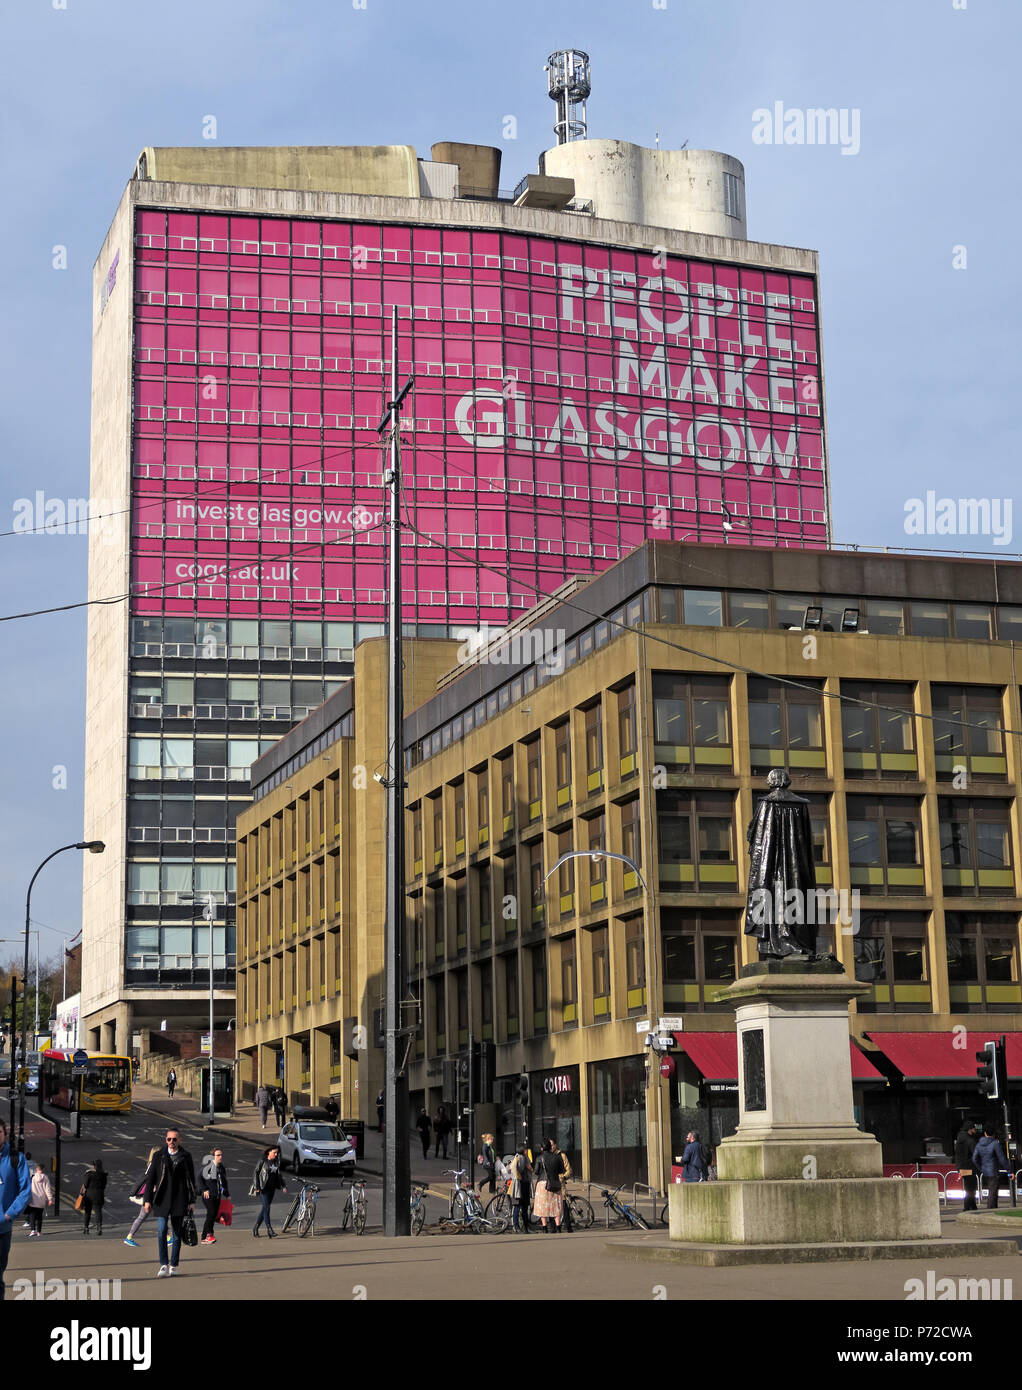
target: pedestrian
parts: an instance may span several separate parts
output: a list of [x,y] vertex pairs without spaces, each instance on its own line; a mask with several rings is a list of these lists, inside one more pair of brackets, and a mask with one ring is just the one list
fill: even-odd
[[548,1139],[543,1141],[543,1146],[535,1165],[537,1179],[533,1207],[534,1216],[539,1217],[544,1231],[549,1232],[548,1221],[552,1219],[556,1230],[560,1232],[563,1216],[563,1196],[561,1180],[562,1167],[559,1155],[554,1152],[552,1141]]
[[284,1091],[278,1087],[273,1089],[271,1100],[276,1125],[281,1128],[285,1122],[286,1114],[286,1097]]
[[279,1150],[275,1145],[264,1150],[262,1158],[258,1162],[253,1176],[252,1191],[251,1195],[258,1195],[261,1203],[261,1210],[253,1228],[253,1236],[258,1237],[260,1225],[266,1224],[268,1238],[274,1238],[277,1233],[272,1229],[270,1212],[272,1201],[278,1189],[286,1194],[287,1190],[280,1177]]
[[[158,1254],[160,1261],[157,1277],[172,1276],[178,1274],[182,1229],[185,1215],[192,1213],[196,1196],[196,1186],[193,1161],[189,1152],[181,1147],[179,1131],[173,1126],[166,1131],[166,1147],[157,1151],[149,1167],[144,1192],[144,1211],[154,1211],[158,1218],[157,1233]],[[168,1253],[168,1228],[172,1234]]]
[[46,1207],[52,1205],[53,1199],[52,1187],[42,1164],[37,1162],[31,1180],[31,1194],[27,1211],[31,1227],[29,1237],[41,1236],[43,1217]]
[[31,1174],[24,1155],[10,1152],[7,1125],[0,1119],[0,1301],[3,1301],[5,1292],[4,1275],[8,1262],[13,1232],[13,1222],[27,1206],[31,1195]]
[[261,1084],[255,1094],[254,1103],[258,1110],[260,1117],[262,1128],[266,1128],[267,1115],[270,1103],[269,1093],[265,1085]]
[[128,1199],[138,1205],[141,1209],[133,1222],[123,1243],[131,1247],[135,1247],[139,1244],[135,1238],[137,1232],[148,1218],[149,1212],[144,1203],[144,1192],[149,1175],[149,1171],[154,1158],[159,1151],[157,1146],[150,1149],[142,1179]]
[[682,1154],[681,1166],[683,1170],[683,1181],[688,1182],[702,1182],[708,1180],[709,1161],[709,1153],[706,1147],[701,1143],[697,1132],[691,1131],[687,1134],[686,1145]]
[[337,1122],[339,1115],[339,1106],[335,1097],[330,1094],[324,1107],[327,1113],[329,1121],[333,1124]]
[[484,1133],[481,1137],[481,1150],[476,1160],[483,1167],[483,1173],[479,1183],[479,1192],[485,1187],[492,1195],[495,1191],[497,1157],[494,1145],[494,1136],[490,1133]]
[[81,1191],[83,1199],[81,1208],[84,1219],[82,1235],[87,1237],[90,1233],[92,1214],[95,1209],[97,1221],[97,1235],[102,1236],[102,1223],[107,1177],[102,1161],[98,1158],[86,1174]]
[[428,1151],[431,1135],[432,1124],[426,1110],[423,1106],[419,1111],[418,1117],[416,1121],[416,1129],[418,1130],[422,1146],[423,1158],[428,1158]]
[[[572,1166],[565,1151],[558,1145],[556,1140],[552,1140],[552,1150],[555,1155],[559,1155],[561,1163],[561,1181],[564,1186],[574,1175]],[[565,1190],[565,1199],[563,1205],[563,1228],[566,1233],[573,1233],[573,1223],[570,1203],[567,1199],[567,1194]]]
[[433,1121],[433,1125],[435,1141],[434,1157],[439,1156],[442,1147],[442,1157],[447,1160],[448,1154],[448,1137],[453,1127],[452,1122],[443,1103],[440,1103]]
[[524,1145],[519,1145],[510,1164],[511,1182],[510,1192],[512,1207],[512,1228],[529,1233],[529,1212],[532,1172]]
[[167,1075],[168,1098],[172,1100],[177,1081],[176,1071],[172,1067]]
[[965,1196],[963,1211],[977,1211],[976,1191],[977,1187],[976,1169],[973,1158],[977,1143],[977,1127],[974,1121],[964,1122],[955,1140],[954,1159],[964,1186]]
[[1001,1171],[1009,1172],[1007,1159],[991,1125],[984,1125],[983,1136],[976,1144],[973,1157],[976,1164],[988,1184],[987,1208],[992,1210],[997,1208],[1000,1176]]
[[378,1120],[378,1129],[382,1134],[384,1126],[384,1115],[385,1101],[384,1092],[381,1088],[376,1099],[376,1105]]
[[206,1210],[206,1216],[202,1231],[201,1244],[211,1244],[216,1242],[216,1237],[213,1233],[222,1200],[230,1196],[223,1159],[223,1151],[217,1148],[203,1160],[203,1169],[204,1187],[202,1195]]

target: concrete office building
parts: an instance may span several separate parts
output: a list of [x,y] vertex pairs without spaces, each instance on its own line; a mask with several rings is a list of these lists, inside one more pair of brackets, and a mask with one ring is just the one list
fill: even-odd
[[[689,1126],[715,1142],[738,1122],[734,1016],[717,994],[757,952],[742,928],[749,874],[745,831],[770,768],[785,765],[812,806],[818,885],[835,894],[818,925],[818,949],[832,952],[871,991],[852,1006],[852,1059],[858,1120],[881,1140],[887,1163],[914,1162],[934,1138],[946,1149],[963,1113],[987,1119],[976,1090],[974,1048],[1006,1032],[1013,1093],[1022,1080],[1020,694],[1015,645],[1022,637],[1022,564],[839,552],[781,552],[650,542],[537,617],[530,627],[442,676],[434,693],[407,716],[407,1002],[418,1027],[410,1056],[411,1101],[436,1108],[446,1060],[478,1040],[496,1045],[496,1092],[478,1121],[509,1148],[521,1122],[513,1093],[521,1069],[531,1074],[531,1135],[556,1134],[586,1177],[663,1185]],[[343,1112],[370,1117],[383,1066],[372,1023],[382,990],[379,962],[342,946],[351,895],[343,875],[378,880],[384,793],[356,789],[350,768],[383,756],[372,712],[384,689],[385,667],[376,656],[371,683],[353,682],[255,766],[256,800],[240,821],[239,1067],[249,1083],[280,1076],[293,1095],[338,1094]],[[662,1080],[643,1036],[661,1018],[678,1018],[675,1076]],[[414,643],[406,656],[418,699],[438,665],[431,644]],[[619,861],[590,859],[602,849],[625,855],[643,876]],[[333,981],[355,977],[355,989],[333,998]],[[334,949],[348,949],[348,971],[333,969]],[[342,859],[329,869],[331,822]]]
[[415,376],[403,452],[409,517],[404,582],[408,631],[436,637],[515,619],[568,576],[604,569],[651,535],[744,540],[771,548],[825,545],[829,535],[816,254],[747,240],[743,168],[717,152],[644,150],[620,141],[588,140],[577,127],[511,190],[502,187],[500,149],[441,141],[422,159],[411,146],[144,149],[94,265],[92,496],[111,517],[90,538],[89,598],[129,594],[128,603],[89,609],[85,820],[108,850],[84,865],[83,1036],[89,1044],[125,1049],[135,1028],[201,1024],[208,987],[207,903],[213,899],[217,1018],[234,1014],[233,830],[253,760],[351,675],[355,644],[384,631],[383,475],[377,430],[389,378],[391,309],[398,306],[400,372]]

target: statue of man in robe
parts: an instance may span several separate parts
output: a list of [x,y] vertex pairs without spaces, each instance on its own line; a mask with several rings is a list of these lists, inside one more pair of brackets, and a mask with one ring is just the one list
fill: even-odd
[[774,768],[768,775],[769,792],[761,801],[747,831],[751,859],[745,933],[758,937],[760,959],[780,959],[797,954],[815,958],[816,940],[815,911],[815,873],[809,801],[790,792],[790,777],[785,769]]

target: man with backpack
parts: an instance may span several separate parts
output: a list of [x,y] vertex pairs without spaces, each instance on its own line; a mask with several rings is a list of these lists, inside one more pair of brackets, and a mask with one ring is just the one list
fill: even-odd
[[681,1166],[683,1170],[685,1182],[700,1182],[709,1181],[710,1153],[707,1147],[700,1142],[697,1132],[691,1131],[687,1134],[686,1146],[682,1155]]

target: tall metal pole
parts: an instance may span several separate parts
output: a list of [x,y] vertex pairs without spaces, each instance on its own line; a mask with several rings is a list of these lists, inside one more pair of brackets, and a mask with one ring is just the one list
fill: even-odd
[[398,370],[398,310],[393,306],[391,342],[391,392],[381,429],[390,428],[390,464],[385,476],[389,501],[389,648],[387,812],[385,977],[384,1234],[391,1237],[410,1234],[410,1172],[408,1094],[407,1076],[399,1065],[398,1050],[403,1041],[401,1001],[404,981],[403,945],[404,889],[404,789],[400,489],[400,404],[411,382],[399,393]]
[[39,953],[40,945],[39,938],[40,934],[37,929],[34,933],[36,937],[35,993],[34,1032],[34,1051],[38,1045],[40,1015],[39,1014]]
[[214,1102],[213,1091],[214,1071],[213,1067],[214,1055],[213,1039],[214,1017],[214,928],[215,906],[212,892],[208,896],[205,912],[209,925],[209,1089],[208,1102],[209,1116],[208,1121],[210,1126],[214,1126]]

